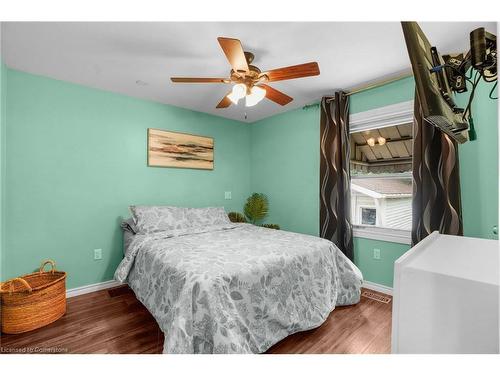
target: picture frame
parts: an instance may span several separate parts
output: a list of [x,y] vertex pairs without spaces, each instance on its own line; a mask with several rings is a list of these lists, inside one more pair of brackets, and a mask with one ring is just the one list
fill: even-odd
[[178,168],[212,170],[214,169],[214,139],[210,137],[186,133],[177,132],[160,129],[148,128],[147,157],[147,165],[151,167]]

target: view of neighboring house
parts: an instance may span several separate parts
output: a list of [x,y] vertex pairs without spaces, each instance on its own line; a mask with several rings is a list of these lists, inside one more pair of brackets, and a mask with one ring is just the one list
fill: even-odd
[[350,161],[351,183],[351,216],[353,225],[372,226],[395,229],[411,230],[412,216],[412,154],[413,126],[410,122],[397,125],[386,125],[368,130],[362,130],[351,133],[350,146],[352,151]]
[[412,181],[410,176],[387,178],[359,178],[351,180],[351,204],[352,222],[356,225],[371,225],[375,226],[407,230],[411,230],[412,212],[411,202],[412,200]]

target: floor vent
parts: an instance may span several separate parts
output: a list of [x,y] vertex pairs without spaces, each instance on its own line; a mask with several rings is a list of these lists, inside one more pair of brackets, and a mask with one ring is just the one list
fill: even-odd
[[378,302],[387,303],[391,302],[392,298],[387,296],[375,293],[368,291],[363,291],[362,294],[362,296],[370,299],[378,301]]

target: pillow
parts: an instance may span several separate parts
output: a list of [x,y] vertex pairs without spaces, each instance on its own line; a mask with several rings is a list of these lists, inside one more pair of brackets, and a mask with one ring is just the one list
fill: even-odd
[[190,226],[197,227],[202,227],[216,225],[222,225],[230,223],[230,221],[223,207],[208,207],[206,208],[187,208],[187,216]]
[[133,218],[128,218],[121,223],[121,228],[125,231],[131,233],[135,235],[138,232],[134,222]]
[[165,231],[184,229],[194,227],[201,227],[213,225],[222,225],[230,223],[227,215],[223,207],[189,208],[166,206],[130,206],[130,207],[138,232],[146,234]]
[[145,234],[171,230],[182,229],[188,226],[188,223],[186,215],[187,208],[166,206],[130,206],[130,210],[134,219],[136,227],[139,233]]

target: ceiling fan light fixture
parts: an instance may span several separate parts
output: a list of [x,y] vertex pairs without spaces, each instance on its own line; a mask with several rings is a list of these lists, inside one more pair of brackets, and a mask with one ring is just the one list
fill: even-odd
[[240,98],[235,95],[232,92],[226,96],[228,97],[226,98],[230,99],[230,100],[233,104],[237,105]]
[[253,106],[260,102],[266,95],[266,90],[260,87],[256,86],[255,86],[251,88],[250,92],[251,93],[246,96],[246,106],[249,107]]
[[233,104],[237,104],[239,100],[246,96],[247,88],[245,84],[241,83],[238,84],[234,85],[232,91],[227,97],[230,99]]
[[384,145],[386,143],[386,139],[384,137],[380,136],[377,140],[378,140],[378,144],[380,145]]
[[372,147],[374,147],[376,142],[375,143],[375,139],[372,137],[371,137],[367,139],[367,144]]
[[254,54],[248,51],[244,51],[240,40],[234,38],[218,37],[217,39],[231,67],[229,78],[215,77],[171,77],[172,83],[201,83],[232,84],[233,86],[230,92],[223,97],[216,106],[217,109],[227,108],[234,104],[238,104],[239,100],[246,97],[246,106],[250,107],[255,105],[265,97],[269,100],[279,105],[284,106],[290,103],[293,98],[266,84],[271,82],[288,80],[300,78],[316,76],[320,74],[319,66],[317,62],[310,62],[297,65],[283,67],[262,72],[257,66],[252,65],[254,58]]

